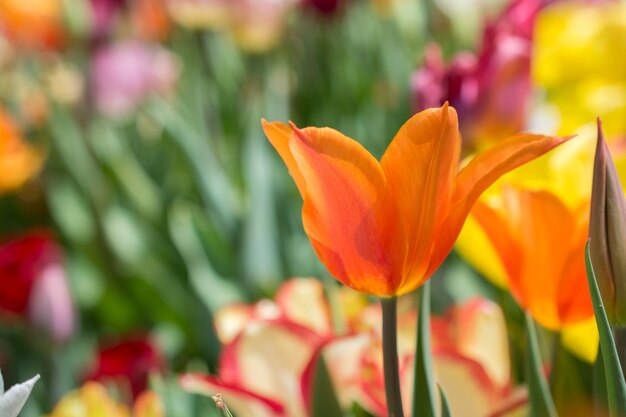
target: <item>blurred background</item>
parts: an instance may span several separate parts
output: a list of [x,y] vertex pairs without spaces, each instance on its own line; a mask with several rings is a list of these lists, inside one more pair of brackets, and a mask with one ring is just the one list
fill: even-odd
[[[399,127],[416,111],[448,101],[459,111],[465,157],[521,129],[570,135],[602,115],[608,137],[618,139],[626,130],[626,60],[626,9],[612,1],[477,0],[0,0],[0,307],[0,364],[7,386],[40,372],[43,377],[22,415],[32,417],[48,413],[61,396],[96,373],[116,375],[128,356],[144,358],[131,379],[132,392],[144,389],[148,370],[161,370],[154,384],[177,399],[167,409],[170,416],[213,415],[212,401],[179,393],[173,374],[184,371],[215,371],[220,347],[212,322],[213,313],[226,304],[271,297],[283,280],[293,276],[313,276],[335,285],[313,252],[301,226],[301,199],[286,169],[262,133],[260,119],[292,121],[299,126],[331,126],[360,142],[379,158]],[[453,252],[433,286],[435,312],[478,293],[499,301],[509,296],[493,281],[483,279],[480,259],[467,256],[473,267]],[[587,179],[562,180],[582,189]],[[579,166],[577,173],[586,176],[591,166]]]

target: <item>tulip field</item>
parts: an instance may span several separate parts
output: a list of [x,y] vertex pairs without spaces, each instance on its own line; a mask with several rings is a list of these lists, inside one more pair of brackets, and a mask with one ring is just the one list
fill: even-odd
[[626,108],[626,1],[609,0],[0,0],[0,417],[626,417]]

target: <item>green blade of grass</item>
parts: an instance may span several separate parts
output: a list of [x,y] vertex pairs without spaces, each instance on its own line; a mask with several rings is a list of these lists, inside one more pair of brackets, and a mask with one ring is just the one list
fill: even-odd
[[413,400],[412,413],[412,417],[436,417],[436,407],[434,387],[434,374],[432,366],[431,341],[430,334],[430,283],[426,282],[421,288],[419,292],[420,296],[419,301],[419,314],[417,328],[417,335],[415,359]]
[[543,373],[538,340],[535,325],[530,313],[526,312],[525,319],[526,324],[528,380],[530,403],[531,408],[530,417],[557,417],[557,413],[556,408]]
[[441,386],[439,385],[438,384],[438,388],[441,406],[441,417],[452,417],[452,415],[447,398]]
[[626,417],[626,383],[620,363],[610,324],[607,317],[594,272],[590,257],[589,240],[586,245],[585,254],[586,266],[588,282],[597,325],[600,338],[600,349],[605,371],[609,409],[609,413],[611,417]]

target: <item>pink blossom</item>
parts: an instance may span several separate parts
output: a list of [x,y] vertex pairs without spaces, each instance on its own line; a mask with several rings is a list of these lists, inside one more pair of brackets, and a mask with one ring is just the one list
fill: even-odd
[[179,74],[179,66],[175,56],[170,52],[159,46],[133,41],[128,41],[105,47],[97,51],[91,64],[91,79],[94,103],[99,112],[111,118],[122,118],[130,114],[147,98],[152,94],[167,94],[172,90],[177,81]]

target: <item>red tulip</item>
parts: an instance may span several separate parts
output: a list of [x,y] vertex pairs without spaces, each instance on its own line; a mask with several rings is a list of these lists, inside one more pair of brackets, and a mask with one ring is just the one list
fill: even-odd
[[0,315],[23,319],[46,333],[57,341],[64,341],[70,337],[74,329],[74,309],[63,266],[61,249],[49,233],[41,231],[30,233],[10,241],[0,246]]
[[147,388],[149,373],[164,370],[164,361],[161,353],[157,346],[148,338],[139,336],[134,336],[114,344],[107,345],[101,348],[89,374],[85,379],[99,381],[114,380],[130,387],[134,399]]

